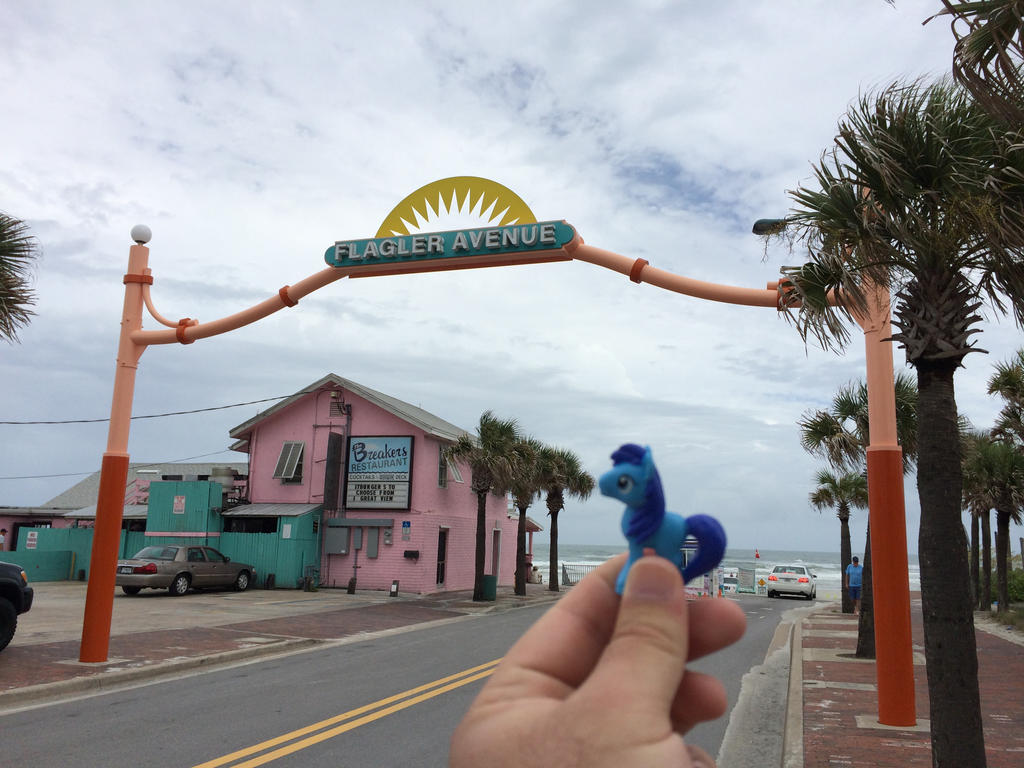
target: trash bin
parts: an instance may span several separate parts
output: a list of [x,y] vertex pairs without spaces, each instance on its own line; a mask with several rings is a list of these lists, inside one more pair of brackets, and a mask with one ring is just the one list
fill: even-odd
[[483,587],[483,600],[488,601],[496,601],[497,583],[497,575],[484,575],[482,587]]

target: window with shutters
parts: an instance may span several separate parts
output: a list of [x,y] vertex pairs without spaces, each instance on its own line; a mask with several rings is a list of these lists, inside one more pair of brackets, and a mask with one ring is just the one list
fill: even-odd
[[272,478],[279,479],[284,483],[301,483],[302,475],[304,442],[299,441],[285,441],[283,446]]

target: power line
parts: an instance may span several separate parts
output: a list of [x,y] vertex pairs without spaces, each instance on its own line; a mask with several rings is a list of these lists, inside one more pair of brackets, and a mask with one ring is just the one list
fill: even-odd
[[[227,449],[218,451],[192,456],[179,459],[156,462],[139,463],[134,466],[136,470],[149,467],[156,467],[162,464],[171,464],[182,463],[201,458],[227,453]],[[84,476],[94,474],[99,469],[94,469],[89,471],[83,472],[51,474],[28,476],[0,476],[0,480],[11,480],[42,479],[63,477]]]
[[[168,416],[183,415],[226,409],[284,399],[294,395],[286,395],[221,406],[148,415],[132,416],[131,420],[159,418]],[[49,421],[0,421],[0,425],[48,425],[109,422],[109,418],[102,418],[98,419],[84,419]]]

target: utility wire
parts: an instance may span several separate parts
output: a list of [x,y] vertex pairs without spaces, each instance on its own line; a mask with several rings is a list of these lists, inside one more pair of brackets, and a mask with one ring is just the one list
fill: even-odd
[[[221,406],[148,415],[132,416],[131,420],[158,418],[177,415],[184,415],[232,408],[284,399],[294,395],[281,396],[233,404]],[[109,422],[110,418],[102,418],[98,419],[85,419],[50,421],[0,421],[0,425],[48,425]]]
[[[227,453],[227,449],[214,452],[172,460],[157,462],[153,462],[136,464],[134,468],[137,470],[149,467],[156,467],[162,464],[172,464],[188,462],[194,459],[202,458]],[[0,480],[10,480],[41,479],[63,477],[84,476],[94,474],[99,469],[94,469],[89,471],[83,472],[37,475],[33,476],[0,476]]]

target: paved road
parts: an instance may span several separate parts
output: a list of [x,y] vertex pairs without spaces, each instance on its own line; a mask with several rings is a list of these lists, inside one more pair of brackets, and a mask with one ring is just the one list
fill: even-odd
[[[496,661],[544,609],[539,607],[453,621],[446,625],[392,634],[303,653],[1,716],[4,765],[41,767],[74,765],[79,768],[143,765],[152,768],[187,766],[247,768],[270,763],[277,768],[360,766],[446,765],[448,737]],[[727,651],[700,662],[699,669],[719,676],[726,682],[731,707],[738,697],[741,675],[762,661],[782,611],[793,606],[789,601],[742,600],[750,625],[743,641]],[[698,727],[690,739],[716,755],[726,724],[726,719]]]

